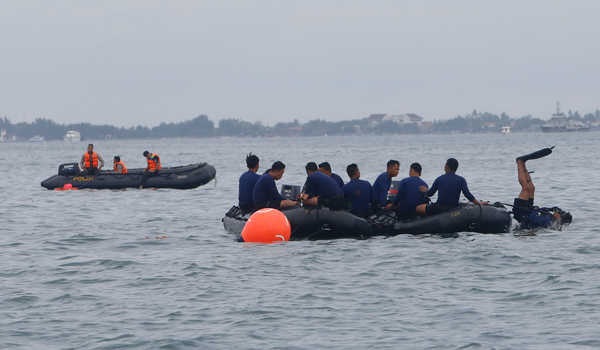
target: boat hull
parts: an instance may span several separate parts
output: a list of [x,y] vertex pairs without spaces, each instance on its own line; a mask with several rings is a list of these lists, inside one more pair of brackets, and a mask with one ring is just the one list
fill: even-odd
[[[58,188],[62,188],[65,184],[71,184],[74,188],[83,189],[116,189],[135,188],[141,185],[144,169],[130,169],[127,174],[118,174],[111,171],[103,171],[97,175],[84,175],[80,174],[68,175],[54,175],[43,181],[40,185],[50,190]],[[199,163],[182,166],[166,168],[161,169],[157,175],[148,177],[144,184],[144,188],[158,188],[191,189],[203,185],[214,179],[216,175],[216,171],[214,167],[206,163]]]
[[[332,211],[326,208],[314,209],[295,208],[283,211],[290,222],[292,230],[291,240],[312,240],[346,238],[363,239],[378,235],[391,236],[402,234],[451,234],[459,232],[496,233],[505,233],[510,231],[512,220],[509,212],[503,206],[486,206],[464,205],[450,211],[427,217],[408,220],[398,220],[393,212],[374,215],[365,220],[345,211]],[[222,220],[227,231],[239,237],[250,214],[242,215],[237,207],[232,207]]]

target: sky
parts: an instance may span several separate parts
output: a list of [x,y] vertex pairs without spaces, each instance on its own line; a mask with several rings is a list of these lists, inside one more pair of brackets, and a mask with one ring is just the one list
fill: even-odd
[[365,117],[372,113],[417,113],[429,120],[450,118],[473,110],[548,118],[559,100],[564,109],[590,113],[600,107],[600,0],[550,1],[477,1],[458,0],[372,1],[291,0],[279,1],[175,0],[33,1],[0,1],[0,116],[15,121],[31,121],[42,116],[60,122],[87,122],[131,126],[183,121],[204,113],[212,119],[236,118],[268,124],[295,119],[303,121],[320,118],[332,121]]

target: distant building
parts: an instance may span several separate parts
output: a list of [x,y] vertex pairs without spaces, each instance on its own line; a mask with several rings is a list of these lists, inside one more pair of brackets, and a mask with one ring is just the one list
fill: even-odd
[[7,140],[7,134],[6,129],[1,129],[0,132],[0,142],[7,142],[8,138]]

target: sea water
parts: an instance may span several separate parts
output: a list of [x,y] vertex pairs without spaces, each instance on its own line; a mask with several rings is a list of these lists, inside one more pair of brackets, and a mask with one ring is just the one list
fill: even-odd
[[[143,150],[158,152],[165,167],[205,161],[217,167],[217,180],[194,190],[104,190],[50,191],[39,186],[42,180],[56,173],[59,163],[78,161],[88,142],[73,144],[60,142],[0,144],[0,194],[0,348],[5,349],[187,349],[262,349],[269,348],[388,349],[411,348],[454,349],[555,349],[600,348],[600,230],[597,219],[600,208],[599,132],[563,134],[484,134],[365,136],[302,138],[229,138],[96,141],[96,148],[111,167],[112,155],[119,154],[129,167],[144,167]],[[245,169],[244,157],[251,151],[261,157],[261,172],[278,159],[287,165],[281,184],[301,184],[305,179],[304,166],[307,161],[330,161],[334,171],[347,180],[344,167],[353,161],[359,165],[363,178],[373,182],[390,158],[401,161],[400,177],[407,176],[409,163],[417,161],[423,165],[423,177],[429,184],[442,173],[445,159],[455,156],[460,162],[458,173],[466,178],[472,193],[479,199],[512,203],[520,188],[516,179],[515,156],[556,144],[553,155],[528,162],[536,188],[537,204],[561,207],[573,213],[574,223],[562,232],[546,230],[490,235],[461,232],[456,238],[405,235],[364,240],[304,241],[268,245],[242,244],[224,230],[220,218],[237,199],[237,179]]]

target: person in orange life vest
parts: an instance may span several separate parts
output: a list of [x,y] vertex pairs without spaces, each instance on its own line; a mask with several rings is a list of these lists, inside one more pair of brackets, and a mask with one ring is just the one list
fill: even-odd
[[115,155],[113,159],[113,171],[120,174],[127,174],[128,172],[127,168],[124,163],[123,160],[122,162],[119,155]]
[[146,150],[143,152],[143,156],[147,159],[147,166],[143,174],[141,181],[140,188],[143,188],[146,182],[149,177],[156,176],[161,168],[160,157],[155,153],[151,153]]
[[87,152],[83,154],[80,162],[80,166],[84,173],[88,175],[94,175],[98,174],[104,165],[104,161],[101,155],[100,155],[94,151],[94,144],[89,144],[87,148]]

